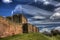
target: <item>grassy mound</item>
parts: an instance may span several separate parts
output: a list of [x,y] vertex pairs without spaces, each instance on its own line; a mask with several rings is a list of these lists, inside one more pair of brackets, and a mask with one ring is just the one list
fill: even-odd
[[58,35],[54,38],[56,38],[56,40],[60,40],[60,35]]
[[60,40],[60,35],[50,37],[39,33],[30,33],[26,34],[20,34],[8,37],[4,38],[0,38],[0,40]]
[[50,40],[60,40],[60,35],[56,35],[58,36],[54,36],[50,37]]
[[9,37],[3,38],[0,39],[1,40],[50,40],[50,38],[42,34],[38,33],[30,33],[26,34],[21,34]]

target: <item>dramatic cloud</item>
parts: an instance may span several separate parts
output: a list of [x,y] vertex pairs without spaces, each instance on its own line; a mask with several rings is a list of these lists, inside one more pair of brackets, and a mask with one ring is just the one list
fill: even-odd
[[51,33],[51,30],[48,28],[44,28],[40,30],[41,33],[48,32],[46,33]]
[[53,30],[58,30],[60,33],[60,26],[56,26],[58,27],[53,28]]
[[[34,26],[35,24],[38,25],[39,28],[41,26],[38,24],[60,24],[60,22],[53,22],[49,19],[45,19],[48,18],[51,14],[52,16],[53,12],[48,11],[38,8],[34,6],[28,5],[17,5],[13,11],[11,12],[14,13],[22,13],[26,14],[33,15],[33,17],[27,18],[29,23],[33,24]],[[38,21],[39,20],[36,19],[43,19]],[[47,26],[42,26],[45,27]]]
[[36,2],[43,2],[44,5],[49,5],[50,4],[56,6],[60,4],[58,4],[59,2],[52,0],[33,0]]
[[51,22],[47,21],[30,21],[30,23],[35,24],[60,24],[60,22],[53,22],[49,21]]
[[51,19],[60,19],[60,7],[56,9],[55,8],[55,13],[49,18]]
[[7,3],[11,3],[13,1],[11,0],[2,0],[2,2]]
[[34,0],[34,2],[37,2],[39,0]]
[[59,3],[57,4],[56,5],[56,6],[60,6],[60,3]]
[[43,16],[34,16],[30,18],[37,19],[47,19]]
[[11,12],[14,13],[22,13],[23,9],[22,5],[17,5],[13,11]]
[[54,10],[54,11],[59,12],[60,11],[60,7],[59,7]]
[[60,13],[55,13],[49,18],[52,19],[60,19]]
[[42,1],[44,5],[46,5],[50,4],[48,0],[33,0],[36,2],[40,1],[41,3]]
[[36,7],[29,5],[17,5],[13,11],[15,14],[15,12],[19,12],[19,13],[23,11],[25,13],[32,15],[40,15],[47,16],[52,14],[52,12],[47,11]]
[[46,0],[42,0],[45,2],[42,3],[46,5],[50,4],[50,2]]

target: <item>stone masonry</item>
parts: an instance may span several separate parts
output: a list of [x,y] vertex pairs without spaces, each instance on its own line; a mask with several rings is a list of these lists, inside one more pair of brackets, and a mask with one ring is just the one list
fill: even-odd
[[5,18],[1,17],[0,18],[0,38],[7,37],[8,36],[12,36],[17,34],[28,33],[35,32],[39,32],[39,29],[35,26],[31,24],[29,24],[26,18],[23,14],[15,14],[15,15],[8,17]]

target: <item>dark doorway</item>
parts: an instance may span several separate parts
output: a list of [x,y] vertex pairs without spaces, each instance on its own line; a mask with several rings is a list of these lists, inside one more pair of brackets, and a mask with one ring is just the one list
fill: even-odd
[[23,33],[28,33],[28,26],[29,25],[25,24],[23,26]]

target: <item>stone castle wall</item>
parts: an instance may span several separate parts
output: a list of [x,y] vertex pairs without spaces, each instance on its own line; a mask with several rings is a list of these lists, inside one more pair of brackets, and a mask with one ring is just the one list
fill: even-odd
[[21,33],[19,34],[23,33],[22,30],[22,24],[17,24],[17,25],[9,22],[6,20],[2,18],[0,18],[0,37],[5,37],[15,35]]
[[[13,17],[9,17],[5,18],[0,17],[0,36],[1,38],[14,35],[19,34],[25,33],[38,32],[38,28],[37,27],[32,25],[33,24],[29,24],[26,18],[27,17],[25,17],[22,15],[14,15]],[[13,18],[13,19],[12,20],[12,18]],[[19,23],[19,21],[20,21],[20,22]]]

